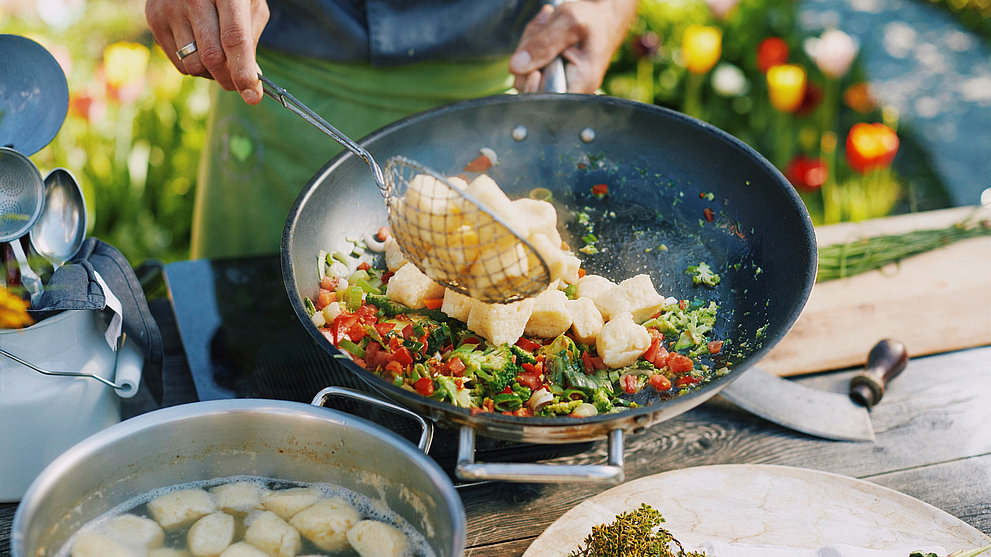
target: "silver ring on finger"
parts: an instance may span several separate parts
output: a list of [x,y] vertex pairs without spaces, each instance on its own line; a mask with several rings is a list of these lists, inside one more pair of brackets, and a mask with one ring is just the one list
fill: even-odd
[[192,41],[179,49],[176,53],[177,57],[181,60],[197,51],[196,41]]

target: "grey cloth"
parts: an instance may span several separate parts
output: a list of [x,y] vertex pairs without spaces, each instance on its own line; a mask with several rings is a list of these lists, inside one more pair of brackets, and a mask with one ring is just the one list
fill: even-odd
[[74,258],[56,270],[47,284],[38,304],[29,311],[33,319],[39,321],[64,310],[100,310],[106,306],[106,297],[101,286],[95,276],[97,272],[114,296],[122,303],[122,326],[129,342],[135,342],[141,349],[145,357],[142,378],[142,382],[156,400],[160,400],[162,391],[161,368],[163,357],[163,343],[159,328],[152,315],[140,283],[132,267],[117,249],[93,237],[86,239]]
[[507,56],[513,52],[525,26],[538,13],[542,0],[269,0],[270,19],[259,41],[262,46],[281,52],[336,62],[350,62],[384,66],[429,61],[449,62],[491,60]]

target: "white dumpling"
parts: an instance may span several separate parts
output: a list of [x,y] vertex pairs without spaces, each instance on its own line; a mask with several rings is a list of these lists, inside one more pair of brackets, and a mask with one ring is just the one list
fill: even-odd
[[247,528],[244,533],[244,540],[264,552],[271,557],[294,557],[301,549],[301,540],[299,532],[283,519],[271,511],[261,511],[249,515],[245,521]]
[[319,548],[326,551],[337,552],[347,548],[347,531],[360,520],[360,516],[350,503],[341,498],[331,497],[320,501],[296,514],[290,522],[302,535],[312,542]]
[[217,557],[233,542],[235,528],[235,521],[233,516],[221,511],[217,511],[204,516],[195,522],[187,533],[187,547],[194,557]]
[[154,520],[133,514],[123,514],[110,519],[102,530],[109,537],[126,545],[148,549],[152,549],[162,546],[164,539],[164,532],[161,526]]
[[169,530],[190,524],[203,516],[216,510],[216,505],[209,493],[202,489],[184,489],[166,493],[148,502],[147,507],[151,515],[165,530]]
[[288,489],[272,491],[262,497],[261,503],[265,509],[273,512],[284,520],[289,520],[293,515],[315,503],[323,497],[323,493],[319,490],[315,488],[292,488]]
[[210,492],[216,502],[217,508],[226,512],[236,514],[245,514],[256,509],[260,509],[262,496],[268,492],[259,485],[252,482],[235,482],[212,487]]
[[352,548],[362,557],[399,557],[409,554],[409,545],[405,534],[394,526],[375,520],[362,520],[347,532],[347,538]]
[[246,542],[241,541],[233,544],[226,548],[220,555],[220,557],[268,557],[268,554],[261,550]]
[[82,534],[73,542],[72,548],[70,553],[72,557],[141,557],[142,553],[103,534],[91,532]]

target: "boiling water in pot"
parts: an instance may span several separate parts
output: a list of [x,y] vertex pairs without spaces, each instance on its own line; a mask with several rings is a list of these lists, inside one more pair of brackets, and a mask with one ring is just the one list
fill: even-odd
[[272,555],[386,557],[392,555],[431,557],[435,556],[422,534],[384,504],[342,487],[324,483],[307,484],[252,476],[237,476],[227,478],[173,485],[137,496],[85,525],[56,553],[56,557],[80,557],[118,555],[157,557],[204,556],[237,557]]

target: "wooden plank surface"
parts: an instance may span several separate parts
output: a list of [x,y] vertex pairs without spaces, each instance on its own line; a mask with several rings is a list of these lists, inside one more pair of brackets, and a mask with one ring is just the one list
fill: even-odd
[[[906,259],[897,265],[847,278],[817,283],[803,312],[792,329],[759,364],[766,371],[785,376],[862,365],[870,348],[881,338],[896,338],[905,343],[911,357],[991,344],[991,237],[986,236],[962,241]],[[968,217],[991,220],[991,208],[955,208],[817,228],[817,240],[820,246],[832,245],[870,236],[896,234],[917,230],[944,228]]]
[[[986,427],[991,420],[991,351],[990,347],[914,359],[871,413],[877,434],[877,443],[848,443],[822,440],[791,431],[752,416],[718,397],[683,415],[654,426],[642,434],[626,438],[626,480],[686,467],[714,464],[753,463],[788,465],[827,471],[869,480],[918,498],[966,521],[991,536],[991,428]],[[606,487],[581,485],[520,485],[494,484],[462,491],[468,517],[469,557],[520,556],[530,542],[563,513]],[[801,377],[798,382],[825,390],[844,393],[853,371]],[[606,460],[606,444],[598,442],[593,452],[561,460],[567,462],[600,463]]]

